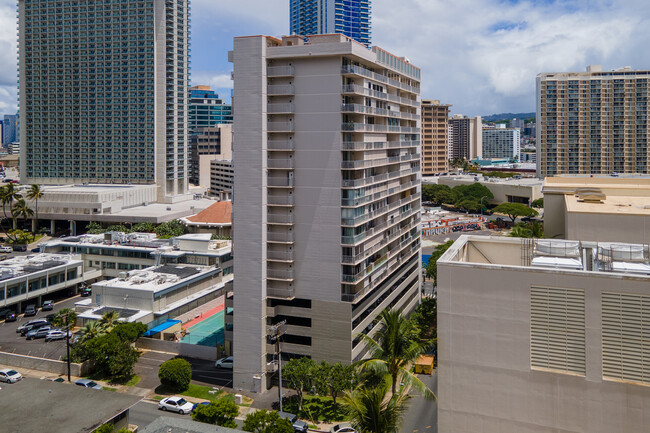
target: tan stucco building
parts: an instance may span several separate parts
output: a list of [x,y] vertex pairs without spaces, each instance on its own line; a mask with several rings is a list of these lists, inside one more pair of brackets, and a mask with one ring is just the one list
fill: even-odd
[[438,100],[422,100],[421,110],[422,116],[422,174],[426,176],[449,171],[449,161],[448,157],[449,149],[449,130],[448,126],[449,108],[452,105],[443,104]]
[[617,177],[557,176],[546,178],[543,188],[544,200],[544,230],[547,238],[560,238],[591,241],[611,242],[650,243],[650,176]]
[[533,240],[499,237],[463,236],[438,260],[438,431],[442,433],[556,433],[581,432],[585,433],[646,432],[650,423],[650,326],[650,261],[647,246],[549,240]]

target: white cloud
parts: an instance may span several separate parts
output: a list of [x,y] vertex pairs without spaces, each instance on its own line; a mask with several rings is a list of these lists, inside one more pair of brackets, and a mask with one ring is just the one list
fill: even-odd
[[208,85],[216,89],[232,89],[233,85],[231,78],[230,72],[226,73],[219,73],[212,71],[192,71],[191,80],[193,85]]

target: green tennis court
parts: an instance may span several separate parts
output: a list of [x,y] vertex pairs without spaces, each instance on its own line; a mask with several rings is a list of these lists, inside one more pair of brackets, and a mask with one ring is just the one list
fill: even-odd
[[225,339],[224,324],[224,318],[225,310],[223,310],[199,322],[187,329],[188,333],[182,338],[181,342],[190,344],[194,344],[215,347],[219,344],[224,344]]

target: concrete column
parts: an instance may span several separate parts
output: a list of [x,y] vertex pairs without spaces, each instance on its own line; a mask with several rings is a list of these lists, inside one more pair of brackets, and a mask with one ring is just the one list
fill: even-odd
[[36,234],[37,226],[37,221],[34,217],[32,220],[32,233]]
[[56,228],[56,222],[55,220],[51,220],[50,227],[50,233],[53,237],[54,236]]
[[76,221],[71,220],[70,222],[69,220],[70,226],[70,234],[71,236],[75,236],[76,234]]

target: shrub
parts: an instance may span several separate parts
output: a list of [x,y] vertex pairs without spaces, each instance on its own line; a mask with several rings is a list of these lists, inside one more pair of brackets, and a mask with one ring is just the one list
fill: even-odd
[[176,358],[164,362],[159,369],[158,376],[163,386],[175,392],[182,392],[188,390],[191,379],[192,370],[189,362],[181,358]]
[[212,424],[232,428],[238,427],[234,420],[238,413],[238,406],[231,400],[223,397],[218,400],[207,405],[198,405],[192,414],[193,420],[205,423]]
[[263,409],[249,414],[245,418],[242,429],[247,432],[260,433],[293,433],[294,429],[289,421],[280,417],[277,411],[268,411]]

